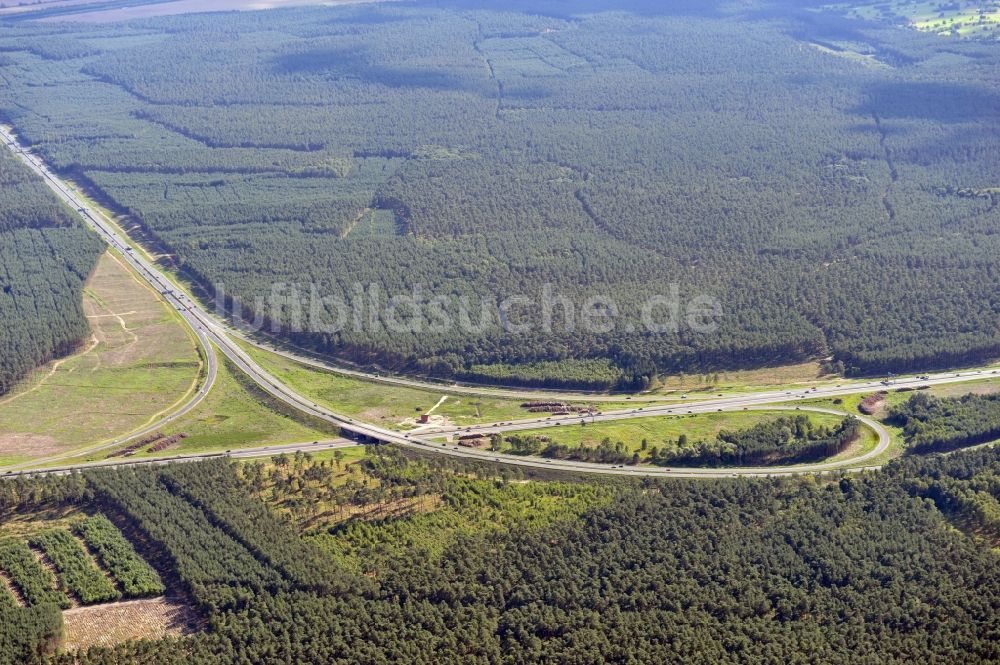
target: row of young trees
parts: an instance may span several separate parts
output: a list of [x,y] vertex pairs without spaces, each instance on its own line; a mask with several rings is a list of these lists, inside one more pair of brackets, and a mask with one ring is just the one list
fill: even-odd
[[[215,474],[205,473],[205,469],[182,466],[174,467],[162,477],[167,488],[204,512],[214,524],[224,530],[266,564],[280,572],[282,576],[295,586],[328,594],[340,592],[351,588],[351,582],[340,575],[319,557],[316,550],[298,538],[296,533],[286,524],[277,521],[262,503],[246,501],[242,496],[246,491],[246,485],[227,468],[221,469]],[[227,462],[217,462],[222,467],[227,467]]]
[[62,592],[53,588],[53,581],[51,573],[43,567],[26,543],[14,538],[4,538],[0,543],[0,567],[10,578],[27,606],[31,607],[52,604],[62,609],[68,609],[70,605],[69,598]]
[[281,574],[254,558],[254,554],[226,532],[213,526],[205,512],[167,490],[158,480],[156,475],[143,471],[128,473],[110,471],[94,475],[91,481],[97,490],[116,510],[129,515],[147,536],[162,547],[164,555],[172,559],[175,574],[183,581],[184,588],[192,593],[199,602],[207,603],[211,595],[208,590],[220,586],[232,590],[215,599],[222,606],[238,604],[241,593],[253,593],[282,587]]
[[61,592],[74,595],[82,604],[89,605],[120,600],[122,595],[109,578],[100,571],[79,543],[67,529],[49,529],[32,537],[31,544],[43,551],[51,562],[57,572]]
[[131,598],[154,597],[164,594],[165,587],[158,573],[143,559],[137,553],[132,545],[106,516],[99,514],[87,518],[74,525],[74,532],[81,537],[97,558],[103,568],[120,584],[124,597]]
[[[73,528],[94,552],[98,560],[111,577],[103,575],[68,529],[55,528],[36,533],[27,541],[20,537],[0,537],[0,572],[8,584],[0,584],[0,663],[14,665],[39,662],[51,656],[60,643],[63,630],[62,611],[71,607],[70,593],[83,604],[102,603],[119,599],[163,594],[164,587],[157,574],[136,552],[135,548],[107,518],[99,513],[75,524]],[[86,508],[93,499],[93,489],[81,475],[5,479],[0,485],[0,526],[14,515],[20,518],[40,510]],[[45,554],[55,570],[47,569],[28,543]]]

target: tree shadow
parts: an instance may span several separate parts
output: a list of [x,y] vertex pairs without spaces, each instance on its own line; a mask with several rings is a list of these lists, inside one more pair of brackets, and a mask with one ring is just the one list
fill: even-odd
[[313,74],[336,78],[354,79],[397,88],[419,88],[440,91],[456,91],[482,93],[487,86],[487,81],[458,75],[452,70],[411,67],[373,62],[364,51],[345,48],[323,48],[276,56],[270,60],[272,71],[279,75]]
[[943,124],[973,122],[1000,122],[1000,94],[990,88],[968,84],[933,81],[920,82],[910,81],[886,81],[870,84],[866,90],[869,102],[852,110],[856,113],[866,115],[876,114],[881,118],[899,118],[936,121]]

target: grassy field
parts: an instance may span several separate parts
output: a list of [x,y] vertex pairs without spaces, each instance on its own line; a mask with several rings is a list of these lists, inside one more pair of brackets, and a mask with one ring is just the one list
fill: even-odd
[[179,453],[186,453],[327,439],[340,434],[336,428],[317,422],[305,422],[298,415],[266,395],[227,362],[223,360],[220,364],[220,376],[216,386],[205,401],[191,413],[171,425],[171,432],[189,435],[175,450]]
[[918,30],[944,35],[955,35],[965,37],[983,37],[997,34],[1000,23],[1000,2],[965,2],[925,2],[899,3],[898,11],[902,12]]
[[70,451],[124,435],[145,425],[184,402],[195,391],[202,363],[194,338],[174,312],[109,253],[101,259],[84,292],[84,307],[94,335],[77,354],[40,368],[13,393],[0,401],[0,464],[7,465]]
[[[331,461],[331,462],[339,460],[345,472],[350,468],[364,459],[366,455],[365,446],[360,445],[346,447],[330,450],[325,450],[313,453],[309,453],[311,459],[316,462]],[[346,474],[340,476],[340,480],[346,480]]]
[[874,21],[906,20],[910,26],[918,30],[942,35],[983,38],[1000,34],[1000,2],[961,0],[957,1],[896,0],[889,2],[870,2],[859,4],[837,4],[830,7],[850,17]]
[[[648,446],[660,446],[666,440],[674,441],[683,434],[693,441],[715,439],[720,431],[746,429],[762,422],[769,421],[781,416],[794,415],[794,411],[777,411],[756,411],[697,414],[682,416],[664,416],[640,418],[582,425],[578,423],[555,427],[524,431],[517,434],[528,436],[534,435],[547,437],[556,443],[571,446],[595,446],[608,437],[613,443],[622,441],[631,452],[641,450],[643,440],[647,441]],[[833,415],[809,413],[810,419],[818,425],[836,426],[843,418]]]
[[[165,450],[149,452],[149,445],[137,450],[131,458],[156,457],[223,451],[234,449],[334,439],[340,434],[336,428],[321,422],[308,422],[264,394],[226,361],[220,354],[220,366],[216,384],[205,400],[189,413],[165,427],[162,433],[165,438],[183,434],[184,438]],[[58,465],[106,460],[109,455],[128,447],[124,445],[116,449],[100,451],[60,461]]]
[[[387,427],[405,430],[416,426],[415,418],[433,408],[432,419],[436,424],[466,425],[530,418],[534,415],[519,406],[524,401],[500,397],[474,396],[440,390],[409,388],[358,379],[308,366],[242,342],[243,349],[266,370],[301,394],[334,411]],[[745,392],[752,390],[794,389],[812,385],[821,377],[818,362],[766,369],[668,377],[645,397],[658,396],[670,402],[683,394],[690,394],[692,398],[713,396],[718,393]],[[594,402],[602,410],[628,408],[632,403],[628,395],[617,400]],[[575,404],[585,403],[576,398]]]
[[[886,394],[884,402],[871,417],[875,418],[887,429],[893,441],[888,450],[872,459],[865,461],[869,465],[879,465],[884,464],[900,456],[903,451],[902,430],[884,421],[891,407],[901,403],[908,399],[913,392],[898,393],[890,389]],[[877,391],[871,393],[851,395],[842,397],[805,400],[800,404],[804,406],[838,409],[848,413],[859,413],[859,404],[869,395]],[[953,390],[951,386],[945,386],[944,390]],[[967,386],[966,393],[970,390]]]
[[815,42],[806,42],[812,47],[823,53],[836,57],[841,57],[868,66],[882,68],[890,67],[887,64],[879,60],[874,54],[870,53],[865,45],[841,41],[833,44],[834,48],[829,47]]

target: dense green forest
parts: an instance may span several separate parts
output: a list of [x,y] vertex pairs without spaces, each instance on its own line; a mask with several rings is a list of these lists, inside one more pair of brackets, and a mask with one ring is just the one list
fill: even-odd
[[933,458],[929,463],[919,457],[909,458],[907,467],[912,473],[905,483],[911,495],[931,500],[958,528],[995,547],[1000,541],[1000,483],[995,465],[983,464],[982,460],[993,455],[993,451],[985,450],[950,456]]
[[890,419],[902,427],[905,441],[909,452],[918,453],[943,452],[1000,439],[1000,394],[982,395],[970,394],[957,398],[941,398],[918,392],[906,402],[893,408],[890,413]]
[[0,152],[0,321],[0,395],[10,390],[15,383],[40,364],[72,351],[90,331],[82,310],[82,288],[101,251],[100,242],[76,224],[40,181],[4,147]]
[[[655,373],[766,365],[833,356],[829,367],[849,373],[876,373],[971,363],[1000,355],[996,285],[998,279],[1000,43],[952,40],[815,11],[814,2],[754,4],[551,1],[490,9],[491,3],[464,1],[174,17],[105,26],[16,23],[0,25],[0,111],[56,168],[95,188],[112,207],[130,214],[209,290],[303,346],[365,363],[462,378],[538,383],[535,373],[515,366],[543,367],[556,383],[640,385]],[[448,296],[451,325],[392,330],[383,316],[338,327],[335,300],[355,301],[357,283],[379,293]],[[711,335],[683,325],[653,332],[639,323],[647,297],[675,293],[682,305],[703,294],[716,299],[723,310]],[[570,327],[557,307],[552,332],[543,330],[538,296],[546,284],[580,308],[595,294],[615,300],[618,325],[609,333]],[[536,300],[514,316],[536,324],[526,331],[503,331],[496,302],[516,293]],[[289,302],[310,298],[313,290],[327,299],[299,326]],[[477,325],[485,302],[489,326],[458,325],[463,296]],[[273,303],[274,285],[298,285],[298,295]],[[611,361],[615,370],[581,378],[579,368]]]
[[[320,663],[397,662],[432,663],[633,662],[741,663],[814,661],[828,663],[997,662],[1000,568],[986,533],[997,533],[1000,457],[996,448],[893,463],[884,471],[852,477],[625,483],[517,482],[492,470],[444,461],[410,461],[388,448],[373,448],[346,485],[331,480],[343,471],[340,461],[313,461],[303,455],[238,468],[226,461],[134,470],[108,470],[69,477],[0,483],[0,513],[71,503],[104,511],[125,533],[158,555],[152,559],[168,585],[187,594],[207,620],[205,631],[194,636],[122,645],[60,656],[41,653],[46,637],[58,634],[58,614],[51,603],[18,608],[0,596],[0,663]],[[321,494],[323,503],[365,512],[332,515],[327,527],[309,510]],[[392,513],[393,507],[425,498],[431,512]]]

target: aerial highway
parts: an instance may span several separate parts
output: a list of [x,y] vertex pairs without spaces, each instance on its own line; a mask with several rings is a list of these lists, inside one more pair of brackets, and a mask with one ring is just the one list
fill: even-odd
[[[69,206],[112,248],[177,311],[198,336],[211,359],[213,346],[268,394],[302,413],[335,425],[349,435],[453,457],[549,470],[627,476],[710,478],[738,476],[767,476],[865,469],[869,461],[884,452],[891,443],[889,432],[873,419],[860,419],[879,434],[879,443],[873,450],[850,460],[780,467],[758,467],[717,469],[640,467],[533,458],[469,448],[427,438],[427,434],[441,435],[459,430],[450,428],[418,433],[404,433],[360,421],[334,412],[291,389],[256,363],[235,340],[236,336],[232,328],[204,310],[137,248],[131,239],[98,209],[92,207],[27,148],[21,146],[11,132],[0,128],[0,138]],[[691,400],[591,414],[582,419],[579,414],[558,419],[526,420],[462,429],[483,434],[538,428],[581,421],[596,422],[648,416],[743,410],[773,404],[785,404],[809,398],[865,393],[883,387],[884,382],[873,381],[810,389],[806,391],[776,391]],[[944,384],[981,379],[989,370],[897,379],[894,385],[909,387]],[[87,467],[83,465],[76,467],[63,467],[60,471]],[[188,460],[216,455],[188,456]],[[527,394],[507,391],[524,399]],[[427,385],[414,381],[406,385]],[[36,467],[48,461],[30,463]]]
[[[726,477],[784,475],[804,473],[829,473],[842,470],[843,461],[810,465],[750,469],[730,468],[709,469],[695,468],[660,469],[570,462],[571,468],[566,468],[566,462],[501,455],[486,453],[487,461],[513,460],[507,462],[536,469],[555,470],[634,476],[653,476],[697,478],[722,478]],[[347,439],[336,439],[328,441],[256,447],[220,452],[173,456],[134,458],[117,458],[60,466],[49,466],[42,469],[10,470],[0,477],[7,478],[46,475],[67,475],[74,472],[100,468],[126,468],[136,466],[152,466],[222,458],[251,459],[299,452],[314,453],[358,445],[354,441]],[[889,432],[877,422],[862,418],[864,422],[878,433],[879,443],[874,449],[852,460],[851,471],[874,469],[878,466],[861,466],[863,462],[883,452],[891,442]],[[469,455],[459,455],[471,459],[480,459],[483,455],[474,455],[477,451],[458,448],[457,453],[469,452]],[[457,452],[454,447],[446,446],[439,451],[451,454]],[[842,415],[836,411],[821,409],[807,409],[812,411]]]

